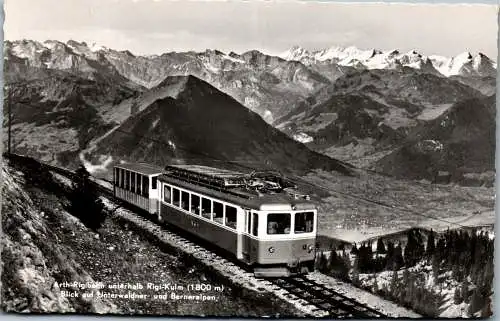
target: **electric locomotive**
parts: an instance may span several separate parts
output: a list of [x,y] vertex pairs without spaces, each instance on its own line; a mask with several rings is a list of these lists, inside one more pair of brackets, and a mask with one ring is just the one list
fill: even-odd
[[[160,221],[168,223],[220,248],[240,261],[252,267],[255,275],[261,277],[283,277],[307,273],[314,270],[315,250],[315,243],[317,228],[317,210],[315,204],[309,200],[308,196],[297,192],[295,186],[278,174],[270,172],[256,172],[248,174],[228,170],[197,165],[169,165],[164,170],[132,164],[115,166],[115,195],[147,210]],[[147,205],[144,195],[125,198],[120,186],[132,186],[131,181],[134,174],[126,174],[135,171],[135,185],[136,190],[141,184],[150,184]],[[141,182],[136,181],[141,177]]]

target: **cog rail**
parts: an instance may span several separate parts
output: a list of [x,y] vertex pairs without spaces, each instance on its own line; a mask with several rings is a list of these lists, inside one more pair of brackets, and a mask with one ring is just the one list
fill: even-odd
[[355,300],[339,293],[324,285],[310,279],[306,276],[286,278],[272,280],[273,283],[280,287],[285,289],[292,294],[304,300],[317,307],[317,309],[327,311],[328,316],[339,318],[386,318],[389,317],[376,310],[361,304]]

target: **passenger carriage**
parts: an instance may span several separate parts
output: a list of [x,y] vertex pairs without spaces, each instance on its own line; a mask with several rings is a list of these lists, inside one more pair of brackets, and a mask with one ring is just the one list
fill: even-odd
[[196,165],[173,165],[167,167],[164,173],[158,177],[160,192],[159,219],[174,225],[195,235],[225,250],[239,260],[252,266],[257,276],[274,277],[287,276],[300,273],[306,273],[314,269],[317,211],[315,205],[302,195],[283,191],[279,181],[269,181],[267,177],[251,176],[237,172]]
[[317,211],[315,206],[306,195],[299,194],[285,181],[277,175],[257,173],[249,174],[197,165],[172,165],[162,169],[145,163],[116,165],[114,169],[114,195],[152,214],[161,222],[166,222],[224,250],[238,260],[252,267],[255,275],[263,277],[276,277],[289,276],[314,270],[315,250],[315,243],[317,228]]
[[163,170],[159,167],[144,163],[132,163],[130,164],[115,165],[113,174],[114,178],[114,195],[119,198],[124,200],[152,214],[158,215],[159,202],[158,176],[162,174]]

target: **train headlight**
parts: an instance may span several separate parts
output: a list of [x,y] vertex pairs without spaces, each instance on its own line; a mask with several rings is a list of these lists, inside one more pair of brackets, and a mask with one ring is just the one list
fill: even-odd
[[275,251],[274,247],[269,247],[268,251],[270,252],[268,253],[274,253]]
[[314,250],[314,246],[313,245],[309,245],[308,248],[308,252],[310,253]]

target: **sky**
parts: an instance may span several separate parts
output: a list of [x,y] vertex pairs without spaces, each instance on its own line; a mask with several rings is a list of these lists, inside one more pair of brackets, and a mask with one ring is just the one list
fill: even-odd
[[64,41],[71,39],[104,46],[119,50],[129,50],[135,54],[159,54],[170,51],[217,49],[226,52],[234,51],[238,53],[255,49],[271,54],[279,54],[295,45],[311,49],[319,49],[334,46],[354,46],[364,49],[374,48],[384,50],[398,49],[403,51],[416,50],[426,55],[437,54],[451,56],[467,51],[474,53],[481,52],[496,60],[497,55],[497,6],[493,4],[424,4],[378,3],[346,3],[303,1],[264,1],[220,0],[214,1],[126,0],[5,0],[5,18],[4,31],[6,40],[29,39],[41,41],[49,39]]

